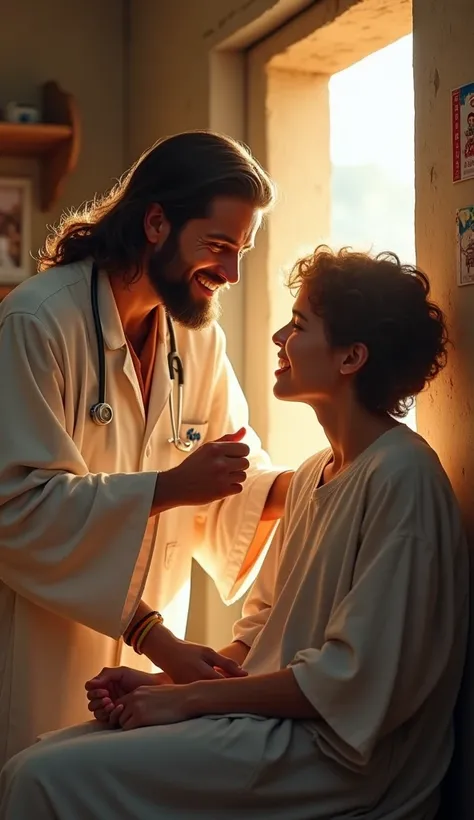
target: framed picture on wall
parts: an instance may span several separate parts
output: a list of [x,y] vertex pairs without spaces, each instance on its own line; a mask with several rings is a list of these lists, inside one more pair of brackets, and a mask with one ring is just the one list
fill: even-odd
[[27,278],[31,273],[31,259],[30,255],[31,237],[31,198],[32,194],[31,181],[26,178],[13,178],[0,176],[0,284],[16,284]]

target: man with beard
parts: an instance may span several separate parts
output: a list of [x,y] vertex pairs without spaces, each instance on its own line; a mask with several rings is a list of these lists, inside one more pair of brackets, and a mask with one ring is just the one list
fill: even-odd
[[[243,673],[237,664],[206,647],[183,641],[188,609],[192,557],[196,559],[214,580],[223,600],[233,602],[247,590],[262,562],[271,533],[282,514],[291,474],[272,467],[248,421],[247,405],[225,352],[225,337],[216,322],[219,290],[238,282],[241,256],[252,248],[262,217],[275,200],[272,182],[247,150],[229,138],[207,132],[188,132],[162,141],[147,152],[110,193],[63,217],[39,253],[39,274],[21,285],[3,302],[0,314],[0,366],[4,382],[0,400],[0,602],[2,614],[0,633],[0,764],[44,733],[85,719],[82,684],[102,667],[128,664],[147,671],[156,665],[175,683]],[[181,397],[177,388],[181,360],[185,382]]]

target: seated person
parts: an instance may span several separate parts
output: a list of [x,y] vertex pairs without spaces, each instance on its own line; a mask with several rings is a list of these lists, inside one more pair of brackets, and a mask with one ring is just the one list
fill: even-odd
[[430,820],[436,814],[439,787],[453,752],[452,715],[463,669],[468,615],[467,552],[456,499],[438,458],[425,441],[396,419],[403,418],[415,397],[445,364],[447,335],[442,313],[430,300],[426,275],[388,255],[378,257],[321,248],[298,263],[289,281],[298,290],[291,321],[274,335],[279,360],[274,391],[279,399],[309,403],[326,433],[331,447],[309,458],[293,477],[284,518],[235,628],[233,644],[222,652],[242,664],[249,675],[175,685],[166,678],[125,669],[107,670],[87,685],[91,707],[99,721],[50,735],[5,765],[0,780],[0,817],[4,820],[116,820],[123,817],[138,820],[212,820],[337,820],[352,817],[386,820]]

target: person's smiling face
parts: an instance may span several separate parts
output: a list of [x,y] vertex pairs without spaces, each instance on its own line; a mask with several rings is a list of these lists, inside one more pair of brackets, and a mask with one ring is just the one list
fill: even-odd
[[333,348],[329,343],[322,318],[315,314],[309,301],[307,288],[304,284],[300,289],[293,307],[293,316],[291,321],[274,334],[273,339],[278,348],[278,368],[275,373],[274,395],[281,400],[300,401],[314,406],[321,402],[334,400],[346,379],[344,372],[344,363],[351,350],[344,348]]
[[261,212],[248,203],[236,198],[226,197],[217,197],[212,203],[207,217],[189,220],[180,231],[173,231],[165,221],[166,239],[150,254],[147,271],[150,281],[173,319],[191,328],[198,329],[206,326],[219,315],[219,294],[222,289],[237,283],[240,278],[240,265],[243,254],[252,248],[262,219]]

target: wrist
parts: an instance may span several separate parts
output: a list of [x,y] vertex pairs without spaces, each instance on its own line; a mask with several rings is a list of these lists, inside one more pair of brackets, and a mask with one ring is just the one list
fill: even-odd
[[177,506],[179,501],[175,484],[175,468],[162,472],[158,472],[156,477],[155,488],[152,504],[151,514],[155,515]]
[[[157,625],[163,624],[163,619],[161,615],[158,611],[149,609],[143,602],[141,602],[133,619],[132,622],[126,630],[123,636],[124,641],[127,645],[132,647],[135,652],[142,654],[140,647],[148,633]],[[141,613],[145,610],[145,614]]]
[[213,709],[212,706],[211,687],[209,681],[199,680],[185,685],[180,688],[183,693],[183,707],[186,719],[191,719],[200,717],[212,713]]
[[142,642],[141,647],[141,652],[146,655],[155,663],[161,667],[162,662],[173,648],[178,640],[164,625],[157,622],[145,637]]

